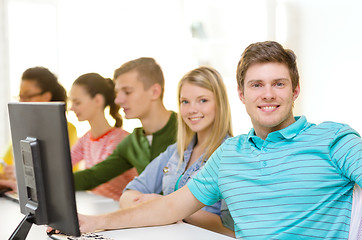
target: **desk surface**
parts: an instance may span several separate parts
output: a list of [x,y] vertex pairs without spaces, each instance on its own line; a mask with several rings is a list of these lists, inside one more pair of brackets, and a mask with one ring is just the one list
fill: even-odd
[[[151,240],[154,239],[160,240],[165,239],[182,240],[187,239],[210,240],[227,240],[232,238],[184,223],[171,224],[173,225],[153,227],[148,227],[118,230],[102,232],[104,236],[116,239],[129,240],[147,239]],[[77,208],[79,213],[88,214],[97,214],[109,212],[118,209],[118,204],[116,201],[85,192],[77,192],[76,196],[77,202]],[[0,197],[0,239],[8,239],[17,226],[24,217],[20,212],[19,204]],[[46,226],[33,225],[30,230],[28,235],[27,240],[37,240],[48,239],[46,233]]]

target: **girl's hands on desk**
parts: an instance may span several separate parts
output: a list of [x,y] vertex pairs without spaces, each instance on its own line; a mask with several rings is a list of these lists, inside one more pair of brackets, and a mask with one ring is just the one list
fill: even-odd
[[4,172],[0,173],[0,189],[10,189],[13,191],[17,191],[17,187],[15,175],[14,166],[12,165],[7,165],[3,164],[3,171]]
[[8,165],[4,166],[4,177],[8,180],[16,181],[15,172],[15,170],[14,165]]
[[0,189],[10,189],[14,191],[16,191],[17,188],[16,183],[15,181],[11,180],[0,179]]
[[12,180],[14,181],[16,180],[15,173],[15,169],[14,165],[8,165],[4,160],[0,159],[0,179]]
[[162,195],[156,194],[141,194],[137,196],[133,199],[133,201],[135,205],[145,202],[155,199],[163,197]]

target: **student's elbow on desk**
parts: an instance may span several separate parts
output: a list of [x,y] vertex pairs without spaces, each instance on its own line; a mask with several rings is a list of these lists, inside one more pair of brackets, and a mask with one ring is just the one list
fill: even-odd
[[126,208],[134,205],[133,200],[133,199],[143,193],[140,192],[135,190],[130,189],[126,189],[122,194],[119,200],[119,204],[120,208]]

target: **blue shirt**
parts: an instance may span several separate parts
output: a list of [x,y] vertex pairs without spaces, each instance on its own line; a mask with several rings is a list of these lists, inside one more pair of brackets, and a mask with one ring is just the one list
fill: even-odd
[[256,136],[253,129],[248,134],[227,139],[212,155],[203,169],[188,184],[189,189],[198,200],[207,205],[224,198],[235,223],[235,233],[238,238],[258,240],[265,239],[347,239],[351,214],[352,190],[355,183],[362,186],[362,142],[359,134],[347,125],[330,122],[325,122],[319,125],[308,123],[303,115],[296,118],[296,122],[284,129],[269,134],[265,140]]
[[[177,144],[170,145],[167,149],[151,162],[140,175],[133,180],[126,186],[125,190],[131,189],[136,190],[145,194],[150,193],[154,193],[167,195],[175,191],[175,187],[178,180],[178,188],[183,187],[205,164],[206,159],[203,159],[203,155],[198,158],[198,160],[187,169],[185,169],[190,159],[193,148],[195,144],[196,138],[194,138],[184,152],[184,160],[181,164],[179,163],[180,157],[177,151]],[[221,202],[218,200],[210,206],[206,206],[204,210],[220,215]]]

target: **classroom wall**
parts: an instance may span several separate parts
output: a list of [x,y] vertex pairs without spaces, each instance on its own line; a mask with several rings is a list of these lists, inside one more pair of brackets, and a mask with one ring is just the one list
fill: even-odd
[[362,116],[360,106],[362,103],[360,96],[362,87],[362,76],[360,71],[362,64],[362,28],[360,27],[362,23],[362,16],[360,11],[362,8],[362,2],[351,0],[343,1],[313,0],[301,1],[294,0],[285,2],[289,14],[288,18],[292,20],[288,24],[287,28],[290,33],[286,41],[291,47],[296,49],[301,75],[302,93],[299,100],[300,112],[307,115],[308,120],[317,123],[328,120],[347,123],[357,130],[362,134]]
[[[309,121],[319,123],[325,120],[330,120],[348,123],[362,134],[362,123],[359,112],[361,81],[359,69],[362,64],[362,31],[360,26],[362,22],[362,2],[355,0],[229,0],[222,1],[212,0],[179,0],[175,1],[161,0],[137,0],[131,1],[101,0],[1,0],[0,49],[10,55],[1,54],[0,72],[5,93],[0,95],[0,117],[2,117],[0,129],[0,143],[8,140],[8,124],[4,118],[6,110],[4,105],[18,94],[18,88],[21,74],[27,68],[39,65],[46,66],[58,75],[59,79],[68,90],[77,76],[87,72],[97,72],[106,77],[112,77],[113,71],[126,61],[143,56],[154,57],[163,68],[166,80],[165,104],[169,109],[177,110],[175,95],[177,83],[184,73],[199,65],[208,64],[220,71],[228,88],[235,134],[245,133],[250,129],[251,123],[237,95],[235,77],[236,65],[244,48],[254,41],[275,40],[296,51],[301,78],[301,94],[295,105],[295,113],[306,115]],[[83,134],[88,128],[87,123],[78,123],[74,115],[70,112],[69,117],[79,130],[79,134]],[[140,123],[136,119],[125,123],[125,128],[130,131]]]
[[8,143],[9,139],[9,133],[7,112],[6,105],[7,100],[10,99],[10,95],[9,90],[10,86],[9,75],[9,67],[8,44],[8,38],[7,31],[8,33],[7,22],[7,17],[6,4],[4,0],[0,0],[0,80],[1,84],[0,91],[0,147],[0,154]]

